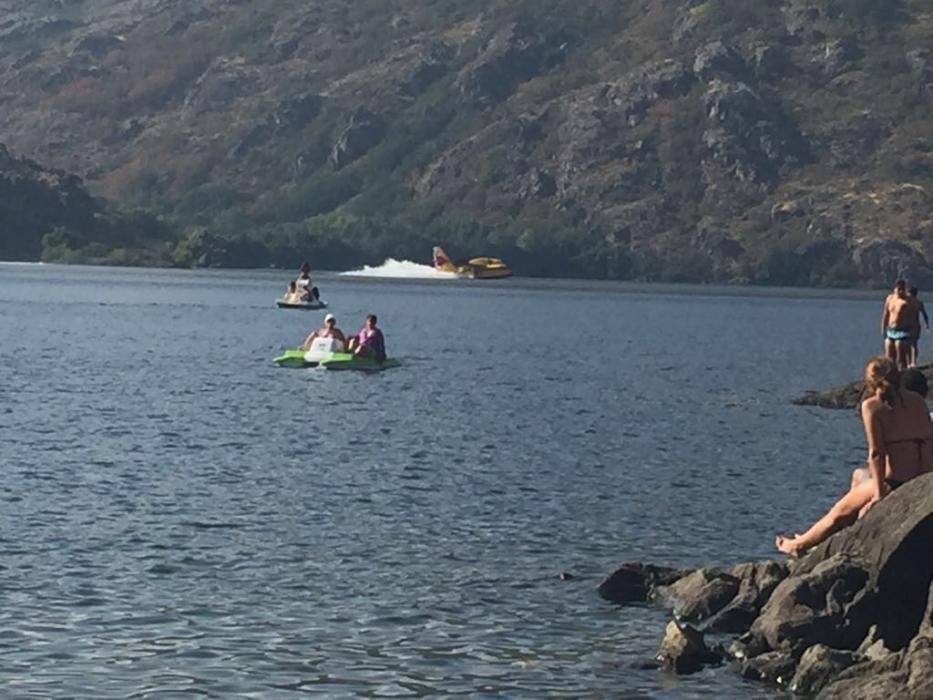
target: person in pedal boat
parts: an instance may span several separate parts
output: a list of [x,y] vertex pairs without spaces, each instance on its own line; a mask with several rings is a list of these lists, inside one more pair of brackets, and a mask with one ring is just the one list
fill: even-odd
[[298,292],[296,281],[292,281],[289,285],[283,298],[284,302],[291,304],[300,303],[301,299]]
[[350,339],[348,349],[356,355],[364,357],[371,357],[381,362],[386,360],[385,341],[384,336],[381,330],[377,326],[377,315],[368,315],[365,324],[357,336]]
[[306,262],[301,265],[298,278],[295,281],[300,301],[305,302],[317,301],[320,297],[317,287],[313,286],[312,280],[310,274],[310,265]]
[[308,349],[316,338],[332,338],[339,341],[343,347],[347,347],[347,339],[341,330],[337,328],[335,316],[331,313],[327,313],[324,318],[324,326],[308,335],[301,347],[303,349]]

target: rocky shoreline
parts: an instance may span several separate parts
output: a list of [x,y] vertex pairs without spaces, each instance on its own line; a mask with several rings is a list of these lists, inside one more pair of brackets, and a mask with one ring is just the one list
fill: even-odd
[[[601,597],[619,605],[654,603],[671,608],[674,618],[667,628],[654,663],[678,673],[692,673],[708,665],[729,663],[745,678],[763,681],[800,695],[824,700],[933,699],[933,475],[928,473],[889,495],[857,524],[840,532],[798,560],[751,562],[730,567],[681,570],[635,562],[623,563],[597,587]],[[706,644],[706,634],[731,634],[729,645]]]
[[[864,390],[864,381],[860,379],[821,391],[808,391],[792,401],[795,405],[814,406],[823,408],[840,409],[857,408],[862,398]],[[933,387],[933,364],[928,364],[917,368],[926,376],[929,384]]]

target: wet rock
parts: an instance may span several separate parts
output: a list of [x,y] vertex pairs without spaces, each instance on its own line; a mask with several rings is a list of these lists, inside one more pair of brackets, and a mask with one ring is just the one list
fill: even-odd
[[792,692],[802,695],[814,695],[820,691],[835,677],[844,670],[860,662],[861,658],[855,652],[836,650],[823,645],[816,645],[806,650],[801,658],[789,687]]
[[788,576],[788,568],[785,562],[764,561],[738,565],[727,572],[739,582],[738,590],[729,603],[721,609],[709,623],[709,629],[726,633],[739,633],[748,629],[756,618],[778,584]]
[[777,685],[786,685],[794,675],[796,665],[796,661],[793,655],[785,651],[771,651],[751,658],[741,659],[738,670],[743,677],[750,680],[756,680]]
[[700,569],[680,579],[667,588],[663,593],[673,601],[674,614],[678,619],[690,622],[698,622],[710,618],[732,601],[739,589],[739,579],[714,569]]
[[600,583],[597,589],[599,595],[606,600],[618,604],[624,604],[636,602],[648,602],[653,596],[657,588],[669,585],[689,572],[670,568],[638,563],[622,563],[616,570]]
[[661,666],[672,669],[676,674],[688,674],[696,672],[706,665],[720,662],[723,658],[706,647],[703,634],[689,625],[681,625],[672,620],[668,625],[656,658]]
[[376,115],[364,108],[359,108],[352,113],[345,128],[331,150],[330,161],[334,168],[339,169],[360,158],[381,141],[385,133],[385,126],[382,120]]

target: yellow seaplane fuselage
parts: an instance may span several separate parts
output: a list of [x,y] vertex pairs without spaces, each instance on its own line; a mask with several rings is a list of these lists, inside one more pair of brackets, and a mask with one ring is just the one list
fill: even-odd
[[512,276],[512,271],[501,259],[492,257],[480,257],[472,258],[464,262],[455,262],[439,247],[433,247],[433,260],[435,269],[442,272],[452,272],[463,278],[472,279],[498,279]]

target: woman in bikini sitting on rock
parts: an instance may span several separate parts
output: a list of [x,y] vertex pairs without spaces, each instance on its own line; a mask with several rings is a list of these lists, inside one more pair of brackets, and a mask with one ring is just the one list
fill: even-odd
[[790,555],[799,555],[821,542],[839,530],[852,524],[887,494],[911,479],[933,469],[933,427],[925,400],[917,393],[901,390],[896,364],[888,358],[878,357],[869,361],[865,369],[866,392],[869,396],[861,403],[861,413],[868,446],[868,477],[861,480],[854,478],[852,488],[819,520],[807,532],[790,537],[778,536],[776,542],[778,549]]

